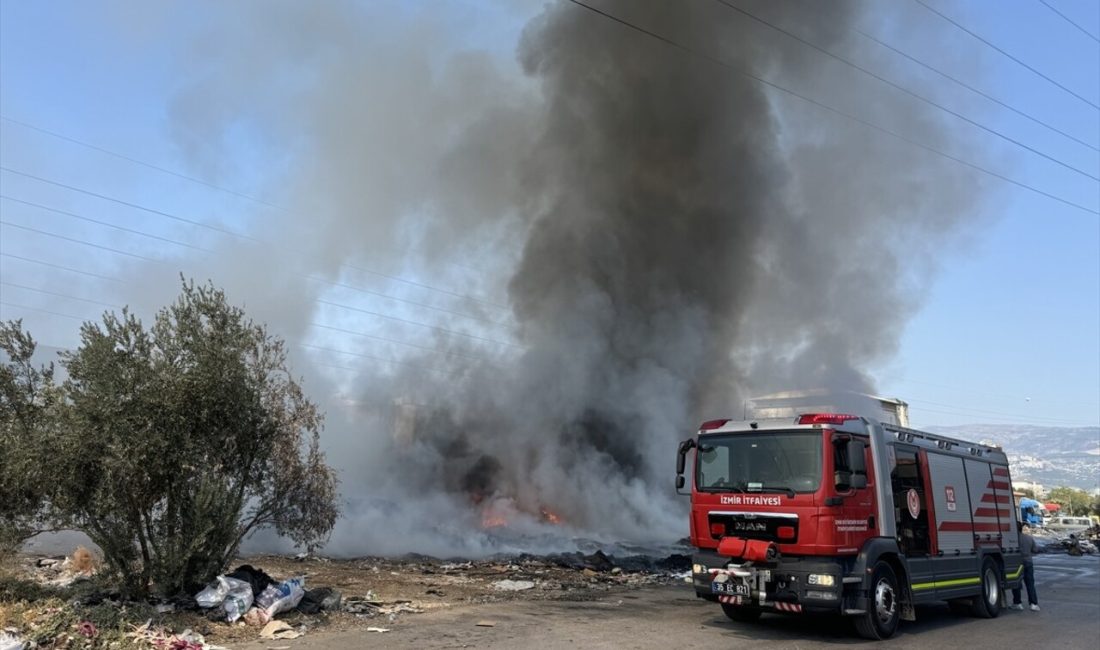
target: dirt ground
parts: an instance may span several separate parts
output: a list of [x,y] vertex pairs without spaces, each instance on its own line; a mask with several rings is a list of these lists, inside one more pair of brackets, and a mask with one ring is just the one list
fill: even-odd
[[[422,556],[341,560],[313,557],[258,556],[241,558],[235,565],[248,564],[279,580],[303,576],[306,589],[332,588],[341,595],[340,607],[310,615],[293,610],[277,617],[303,636],[363,632],[371,628],[389,628],[410,617],[472,605],[537,601],[596,602],[610,593],[681,582],[690,565],[687,556],[614,558],[599,552],[534,556],[526,555],[477,561],[443,560]],[[165,635],[190,630],[210,646],[236,646],[259,638],[259,628],[240,623],[213,622],[184,600],[174,602],[124,603],[102,581],[75,570],[71,559],[24,555],[7,559],[0,573],[0,626],[40,640],[40,647],[99,647],[78,636],[85,619],[104,629],[111,627],[124,644],[133,640],[126,634],[147,621],[150,629],[163,630]],[[140,638],[131,647],[143,647]]]

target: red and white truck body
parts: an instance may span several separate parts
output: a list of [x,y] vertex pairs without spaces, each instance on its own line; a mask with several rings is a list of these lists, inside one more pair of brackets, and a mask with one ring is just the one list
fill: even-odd
[[733,620],[752,620],[765,611],[793,613],[828,612],[854,617],[858,632],[873,639],[892,636],[900,619],[914,620],[916,604],[945,600],[987,618],[999,614],[1006,588],[1018,586],[1023,569],[1007,458],[1000,448],[954,439],[864,417],[832,413],[808,413],[793,417],[750,421],[718,420],[703,423],[696,436],[680,444],[677,487],[684,487],[687,456],[692,455],[690,537],[694,547],[693,582],[697,596],[718,602]]

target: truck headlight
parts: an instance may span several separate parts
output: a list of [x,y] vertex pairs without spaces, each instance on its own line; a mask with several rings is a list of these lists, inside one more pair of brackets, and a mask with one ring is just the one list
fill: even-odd
[[808,577],[808,584],[813,585],[832,587],[835,583],[835,577],[830,574],[810,574]]
[[700,564],[693,564],[692,570],[694,571],[692,572],[698,574],[703,573],[707,573],[707,566]]

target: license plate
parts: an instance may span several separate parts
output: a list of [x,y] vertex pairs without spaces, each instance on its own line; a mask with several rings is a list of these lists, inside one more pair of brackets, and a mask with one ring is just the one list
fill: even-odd
[[711,582],[712,593],[727,595],[736,595],[749,596],[749,589],[747,584],[739,582],[726,581],[728,582]]

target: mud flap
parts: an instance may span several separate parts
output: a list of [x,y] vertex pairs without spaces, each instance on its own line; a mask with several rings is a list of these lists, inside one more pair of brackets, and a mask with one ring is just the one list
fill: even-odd
[[913,594],[908,580],[901,586],[902,594],[901,610],[899,614],[901,620],[909,621],[911,622],[916,620],[916,613],[913,601]]

